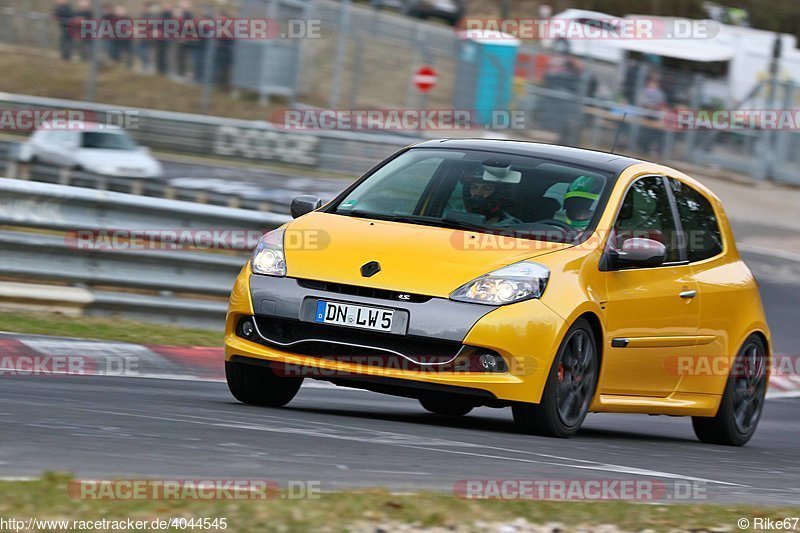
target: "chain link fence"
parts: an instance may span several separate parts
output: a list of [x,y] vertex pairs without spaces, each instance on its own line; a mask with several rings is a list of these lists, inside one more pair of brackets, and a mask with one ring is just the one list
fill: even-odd
[[[531,46],[521,50],[517,76],[526,80],[521,106],[527,109],[531,130],[550,134],[543,139],[562,144],[607,150],[614,146],[616,151],[662,161],[683,162],[745,174],[757,179],[769,178],[788,183],[800,184],[800,123],[777,128],[758,123],[766,113],[786,111],[791,115],[800,103],[800,87],[791,82],[770,80],[758,82],[743,101],[734,101],[723,76],[669,67],[637,58],[613,65],[567,54],[554,54]],[[749,126],[727,128],[716,123],[716,114],[722,112],[728,121],[738,112],[747,117]],[[692,123],[682,123],[681,116],[692,117]],[[754,116],[759,118],[754,123],[749,119]]]
[[[154,41],[147,45],[145,53],[153,56],[146,63],[160,65],[157,73],[184,78],[190,82],[203,83],[202,67],[212,49],[215,57],[209,61],[218,68],[230,69],[230,87],[266,96],[282,96],[293,102],[299,99],[320,106],[358,108],[450,107],[453,98],[458,40],[452,28],[442,24],[408,17],[395,12],[330,0],[240,0],[236,16],[243,18],[268,18],[280,22],[282,31],[292,21],[308,22],[320,32],[303,37],[256,40],[239,40],[232,43],[217,42],[215,46],[195,46],[191,43]],[[31,11],[25,8],[5,6],[0,9],[0,42],[55,51],[59,49],[61,31],[51,13]],[[423,64],[434,66],[438,74],[437,88],[428,96],[420,94],[412,84],[413,72]],[[142,54],[135,53],[129,63],[146,71]],[[81,47],[73,43],[76,58]],[[221,76],[214,75],[211,82],[219,82]],[[191,49],[187,57],[187,43]]]

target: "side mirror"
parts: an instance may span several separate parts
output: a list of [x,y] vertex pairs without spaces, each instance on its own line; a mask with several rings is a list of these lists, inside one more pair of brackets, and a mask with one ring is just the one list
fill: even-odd
[[321,207],[322,203],[321,199],[312,195],[302,195],[294,198],[292,201],[290,211],[293,218],[297,218]]
[[660,242],[646,238],[637,238],[629,238],[624,241],[620,249],[610,250],[607,253],[608,262],[607,263],[610,270],[635,267],[640,268],[649,268],[661,266],[666,260],[666,246]]

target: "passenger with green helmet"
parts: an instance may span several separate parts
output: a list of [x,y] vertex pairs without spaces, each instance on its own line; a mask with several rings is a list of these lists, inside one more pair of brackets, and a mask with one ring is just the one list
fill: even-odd
[[564,221],[577,230],[585,230],[588,226],[595,209],[597,200],[599,199],[604,187],[604,180],[600,177],[589,175],[581,175],[572,182],[564,196],[563,204],[564,212]]

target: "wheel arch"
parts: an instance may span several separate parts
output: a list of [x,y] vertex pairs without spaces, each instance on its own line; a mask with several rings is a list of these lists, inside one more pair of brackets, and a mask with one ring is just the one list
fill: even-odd
[[772,356],[771,336],[767,327],[764,325],[756,323],[745,329],[744,328],[745,333],[736,339],[736,343],[729,346],[732,356],[738,354],[739,349],[743,346],[747,339],[754,335],[759,337],[765,346],[767,355]]
[[745,339],[749,338],[750,336],[755,335],[759,337],[762,341],[766,350],[767,355],[772,355],[771,345],[770,344],[770,340],[766,334],[762,331],[760,329],[756,329],[749,334]]
[[598,379],[599,377],[603,362],[604,334],[602,323],[598,315],[591,311],[587,311],[576,318],[575,322],[581,319],[585,319],[589,324],[592,330],[596,343],[598,362]]

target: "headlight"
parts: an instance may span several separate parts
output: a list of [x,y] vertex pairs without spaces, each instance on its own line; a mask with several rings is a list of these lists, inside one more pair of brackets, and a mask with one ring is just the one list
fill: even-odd
[[449,297],[453,300],[490,305],[502,305],[533,298],[538,298],[543,294],[549,278],[550,270],[540,264],[528,261],[523,261],[493,271],[474,280],[462,286],[452,293]]
[[254,273],[281,277],[286,275],[286,267],[283,243],[285,228],[279,228],[263,235],[259,240],[255,248],[251,257],[251,268]]

